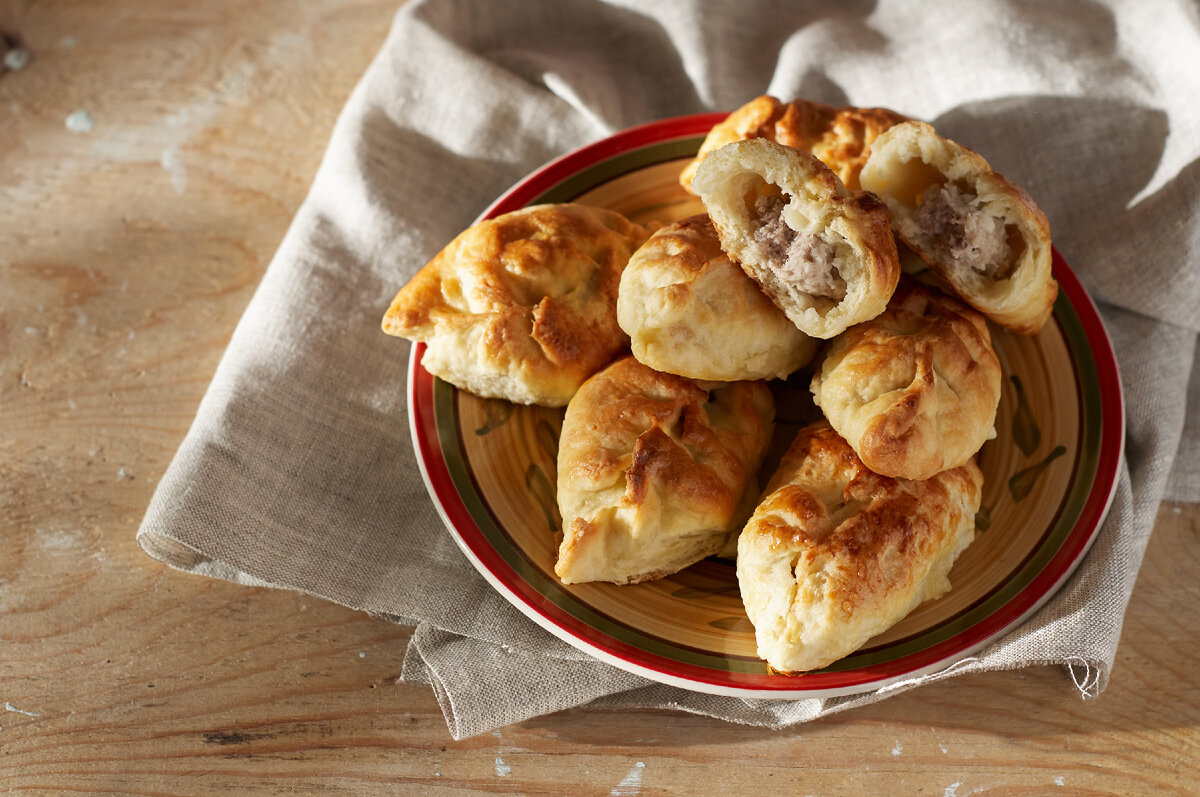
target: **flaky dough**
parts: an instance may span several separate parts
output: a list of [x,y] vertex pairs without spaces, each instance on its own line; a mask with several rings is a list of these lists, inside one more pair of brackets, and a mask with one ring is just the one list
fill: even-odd
[[455,238],[398,292],[382,322],[384,332],[428,344],[421,364],[429,372],[476,395],[505,399],[522,404],[564,406],[584,380],[618,356],[629,344],[616,319],[616,302],[620,276],[632,252],[647,238],[648,231],[612,211],[580,205],[562,204],[530,207],[477,223]]
[[785,103],[769,95],[762,95],[733,112],[709,132],[695,158],[683,170],[679,181],[686,190],[692,190],[692,181],[700,163],[710,152],[735,141],[756,138],[763,138],[812,153],[835,172],[847,187],[856,191],[859,187],[859,174],[876,137],[895,124],[905,121],[907,117],[884,108],[835,107],[800,99]]
[[985,318],[960,301],[906,278],[883,314],[870,321],[849,329],[832,342],[810,384],[814,399],[832,425],[846,439],[867,467],[885,476],[924,479],[967,462],[992,435],[1001,388],[1001,366],[991,344]]
[[626,356],[588,380],[568,405],[561,432],[557,469],[559,507],[563,521],[563,535],[555,571],[565,584],[596,581],[633,583],[666,576],[718,551],[740,525],[739,507],[760,463],[771,434],[774,408],[770,392],[761,381],[705,384],[653,370]]
[[703,380],[730,381],[784,377],[808,363],[815,353],[817,341],[801,332],[724,253],[708,215],[700,214],[660,228],[631,258],[621,278],[617,309],[619,325],[631,338],[633,355],[641,362],[657,370]]
[[950,589],[948,575],[954,561],[974,538],[974,518],[981,499],[982,474],[973,461],[923,482],[881,477],[865,467],[844,440],[824,422],[801,429],[767,488],[766,494],[738,539],[737,574],[743,602],[755,630],[758,653],[776,672],[797,673],[824,667],[858,649],[872,637],[888,629],[923,602],[940,596]]
[[898,281],[900,269],[895,241],[888,226],[888,212],[880,200],[867,192],[850,192],[830,169],[808,153],[761,138],[731,143],[709,154],[699,168],[693,184],[718,231],[723,249],[762,289],[803,333],[827,340],[852,325],[874,317],[884,309]]
[[1052,249],[1048,220],[1026,192],[992,170],[986,160],[976,152],[938,135],[930,124],[910,121],[893,127],[876,140],[861,174],[862,187],[881,196],[890,210],[893,230],[965,300],[993,321],[1016,332],[1031,334],[1039,331],[1051,313],[1058,287],[1051,273]]

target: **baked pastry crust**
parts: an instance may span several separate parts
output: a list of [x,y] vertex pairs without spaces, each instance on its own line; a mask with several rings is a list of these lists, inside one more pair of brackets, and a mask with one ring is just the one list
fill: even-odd
[[644,364],[657,370],[697,379],[725,381],[783,378],[811,361],[819,342],[798,330],[749,277],[725,255],[709,216],[700,214],[673,223],[656,231],[633,255],[621,277],[617,308],[618,323],[631,339],[633,355]]
[[663,577],[719,551],[745,518],[737,513],[771,436],[774,408],[770,392],[762,381],[703,384],[678,376],[658,372],[626,356],[588,380],[568,405],[561,432],[557,465],[558,501],[564,529],[555,572],[565,584],[599,580],[627,584]]
[[732,143],[707,155],[693,182],[718,232],[723,249],[763,290],[800,330],[811,336],[828,340],[852,325],[868,320],[883,311],[896,286],[900,272],[896,243],[889,228],[887,209],[877,197],[865,192],[850,192],[832,171],[809,153],[763,139],[754,139]]
[[738,540],[737,575],[746,612],[755,629],[758,653],[776,672],[797,673],[821,668],[853,652],[873,637],[894,625],[921,603],[941,596],[951,588],[948,576],[953,562],[974,538],[974,520],[981,498],[982,474],[973,461],[921,482],[883,477],[866,468],[842,438],[823,422],[802,429],[785,455],[762,500]]
[[564,406],[582,382],[625,350],[629,342],[616,321],[616,301],[621,272],[633,252],[646,238],[649,232],[614,211],[574,204],[532,206],[477,223],[456,237],[399,291],[381,323],[385,333],[427,343],[421,365],[432,374],[480,396],[506,399],[521,404]]
[[954,292],[994,322],[1019,333],[1032,334],[1040,330],[1051,313],[1058,287],[1051,274],[1052,248],[1048,220],[1028,194],[994,171],[980,154],[938,135],[931,125],[912,121],[893,127],[877,139],[861,175],[862,187],[881,196],[889,208],[894,232],[947,282]]
[[867,467],[883,476],[924,480],[943,470],[962,466],[992,437],[1002,381],[1001,366],[992,346],[985,317],[956,299],[907,278],[901,284],[886,311],[873,320],[849,329],[832,342],[810,384],[814,399],[838,433],[845,438]]
[[686,165],[680,177],[680,184],[689,191],[699,165],[709,153],[729,143],[754,138],[763,138],[812,153],[835,172],[847,187],[853,190],[859,190],[859,174],[869,154],[873,141],[883,132],[908,118],[885,108],[836,107],[800,99],[785,103],[769,95],[763,95],[745,104],[712,128],[702,144],[694,160]]

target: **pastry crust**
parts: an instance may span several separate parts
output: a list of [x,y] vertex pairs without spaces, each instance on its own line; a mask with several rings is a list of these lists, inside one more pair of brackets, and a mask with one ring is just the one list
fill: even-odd
[[870,193],[849,191],[832,171],[808,153],[763,139],[754,139],[727,144],[704,159],[693,183],[714,223],[724,249],[803,333],[827,340],[852,325],[871,319],[884,309],[896,286],[900,272],[896,244],[888,225],[888,211],[881,201]]
[[855,651],[874,636],[893,626],[921,603],[945,594],[951,586],[948,577],[953,562],[973,539],[983,477],[973,461],[924,481],[889,479],[869,471],[840,436],[823,422],[801,429],[768,486],[767,493],[738,539],[737,574],[746,612],[755,629],[758,653],[774,670],[790,674],[821,668]]
[[900,285],[887,310],[875,319],[849,329],[833,341],[811,383],[814,399],[836,431],[845,438],[867,467],[883,476],[920,480],[966,463],[992,435],[1001,389],[1001,366],[992,346],[985,318],[962,302],[908,279]]
[[709,153],[729,143],[754,138],[763,138],[812,153],[835,172],[847,187],[853,190],[859,189],[859,174],[870,152],[873,142],[882,132],[908,119],[904,115],[882,108],[835,107],[800,99],[785,103],[769,95],[763,95],[738,108],[710,131],[694,159],[684,169],[680,177],[680,184],[692,192],[692,182],[699,165]]
[[428,372],[480,396],[507,399],[516,403],[563,407],[586,378],[617,357],[629,344],[616,319],[616,302],[620,276],[632,252],[647,238],[649,232],[614,211],[580,205],[562,204],[533,206],[475,224],[455,238],[398,292],[382,322],[384,332],[428,344],[421,363]]
[[1051,273],[1052,250],[1048,220],[1026,192],[992,170],[986,160],[976,152],[938,135],[931,125],[910,121],[892,128],[877,139],[860,177],[863,187],[881,196],[888,205],[894,232],[947,282],[960,297],[995,322],[1018,333],[1033,334],[1040,330],[1052,311],[1058,287]]
[[558,461],[558,500],[564,531],[555,571],[565,584],[599,580],[625,584],[664,577],[720,550],[741,525],[738,511],[771,436],[774,407],[770,392],[761,381],[706,384],[655,371],[626,356],[588,380],[568,405],[560,437]]
[[632,256],[621,278],[617,307],[619,325],[631,338],[633,355],[644,364],[661,371],[697,379],[725,381],[783,378],[811,361],[819,342],[798,330],[747,275],[725,255],[709,216],[701,213],[661,228]]

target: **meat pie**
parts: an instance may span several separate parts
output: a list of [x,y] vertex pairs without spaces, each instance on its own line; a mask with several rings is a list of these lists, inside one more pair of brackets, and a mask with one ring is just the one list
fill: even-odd
[[479,396],[505,399],[517,403],[564,407],[585,380],[617,357],[629,344],[616,319],[616,301],[621,274],[633,252],[646,240],[650,231],[611,210],[573,204],[534,205],[479,222],[457,236],[397,293],[381,324],[385,333],[428,344],[421,364],[429,373]]
[[692,183],[715,224],[723,249],[760,287],[800,330],[811,336],[828,340],[853,324],[871,319],[883,310],[896,286],[900,272],[896,244],[888,228],[888,211],[878,198],[868,193],[850,191],[833,172],[812,154],[763,139],[734,142],[710,153],[701,164]]
[[833,427],[871,470],[883,476],[920,480],[966,463],[994,433],[994,427],[1003,376],[984,317],[957,299],[912,280],[902,280],[887,309],[873,320],[853,327],[831,342],[810,386],[815,400]]
[[747,617],[754,626],[758,653],[777,673],[796,674],[823,667],[851,653],[901,620],[919,605],[949,591],[952,564],[974,539],[974,519],[980,505],[983,476],[974,460],[921,481],[887,478],[870,471],[831,427],[823,422],[801,428],[739,538],[736,570]]
[[617,321],[630,338],[632,351],[638,361],[656,370],[696,379],[727,382],[756,379],[783,378],[807,364],[814,356],[820,342],[802,333],[737,265],[723,252],[711,220],[703,213],[661,227],[633,254],[621,275],[617,304]]
[[1051,313],[1058,286],[1051,274],[1051,242],[1047,219],[1028,194],[991,169],[986,160],[972,150],[938,135],[929,124],[905,121],[877,137],[861,174],[862,187],[879,195],[888,204],[893,232],[945,280],[954,292],[989,319],[1013,331],[1029,334],[1039,331]]
[[627,584],[662,578],[721,550],[737,534],[757,492],[755,476],[772,435],[774,404],[770,390],[760,381],[704,383],[656,371],[626,356],[587,380],[568,404],[560,437],[557,464],[557,496],[564,530],[554,571],[565,584],[599,581]]

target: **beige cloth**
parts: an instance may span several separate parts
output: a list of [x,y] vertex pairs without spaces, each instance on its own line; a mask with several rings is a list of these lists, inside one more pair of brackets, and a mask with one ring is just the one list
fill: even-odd
[[312,188],[238,327],[189,432],[148,508],[138,539],[149,554],[177,568],[239,582],[293,588],[416,627],[403,667],[404,677],[433,684],[455,738],[581,704],[667,707],[776,728],[881,698],[880,692],[842,699],[789,701],[718,698],[660,686],[591,659],[532,624],[478,577],[440,522],[421,482],[409,437],[404,392],[408,345],[379,331],[380,316],[397,288],[507,187],[542,162],[624,127],[668,116],[736,107],[759,93],[892,108],[933,121],[941,132],[985,152],[996,168],[1029,190],[1050,217],[1057,245],[1097,299],[1116,345],[1128,404],[1126,455],[1113,508],[1091,554],[1060,594],[1017,631],[950,671],[892,688],[888,694],[955,673],[1064,663],[1084,696],[1098,695],[1108,679],[1128,599],[1160,498],[1200,501],[1200,382],[1196,342],[1200,319],[1200,11],[1186,0],[1159,4],[1151,15],[1139,4],[901,2],[804,4],[531,0],[432,0],[404,6],[385,45],[346,105]]

